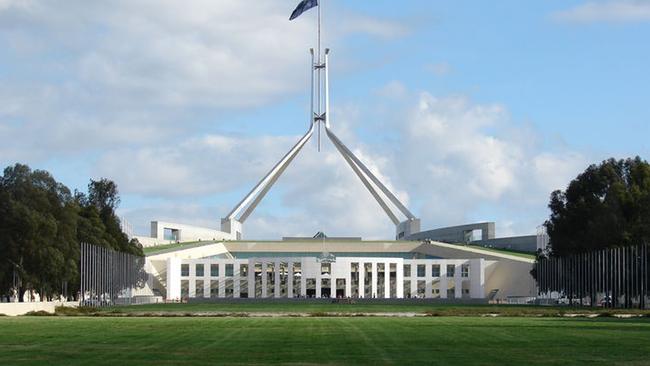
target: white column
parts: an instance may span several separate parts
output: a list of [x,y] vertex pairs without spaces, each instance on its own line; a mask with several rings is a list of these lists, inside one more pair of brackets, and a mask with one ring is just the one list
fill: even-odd
[[454,290],[455,298],[459,299],[462,298],[462,265],[456,265],[454,276],[455,288]]
[[471,259],[470,262],[470,298],[483,298],[486,296],[485,291],[485,287],[484,268],[485,264],[484,259]]
[[168,300],[177,301],[181,299],[181,258],[167,258],[167,289],[166,298]]
[[363,262],[359,262],[359,290],[358,288],[359,294],[359,298],[364,298],[365,296],[365,263]]
[[417,265],[415,262],[411,262],[411,268],[410,272],[411,284],[410,283],[411,289],[411,296],[415,298],[416,296],[417,298],[417,280],[418,282],[417,274]]
[[322,265],[320,262],[316,261],[316,298],[321,298],[322,282]]
[[425,298],[432,298],[433,296],[433,288],[432,267],[432,263],[429,261],[425,261],[425,280],[426,278],[425,287]]
[[[203,278],[204,282],[204,298],[210,298],[210,288],[211,282],[210,277],[207,276]],[[208,271],[210,268],[210,264],[204,264],[206,265]],[[209,272],[204,272],[205,274],[209,274]],[[203,270],[206,271],[206,269]]]
[[240,278],[241,276],[240,267],[239,263],[235,262],[233,265],[233,298],[240,298],[241,285]]
[[301,259],[301,276],[300,281],[301,285],[300,290],[301,297],[305,298],[307,294],[306,289],[306,261],[303,257],[303,259]]
[[294,264],[292,260],[287,263],[288,267],[287,286],[287,297],[289,298],[293,298],[293,274],[294,274],[293,270]]
[[255,298],[255,261],[250,259],[249,258],[248,265],[248,297],[251,298]]
[[441,261],[440,264],[440,298],[442,299],[446,299],[447,297],[447,287],[448,289],[447,280],[447,262],[445,261]]
[[274,265],[275,271],[274,276],[275,280],[274,287],[274,298],[280,298],[281,296],[281,290],[280,292],[281,286],[281,279],[280,274],[281,264],[279,261],[275,261]]
[[262,262],[262,289],[261,294],[262,298],[267,298],[267,270],[268,270],[266,262]]
[[346,273],[344,277],[345,281],[345,297],[349,297],[348,298],[352,297],[351,283],[352,275],[351,276],[352,270],[352,262],[348,262],[347,265],[347,269]]
[[371,272],[372,274],[371,290],[371,294],[372,298],[376,298],[377,296],[377,264],[376,262],[372,262]]
[[404,298],[404,274],[403,261],[399,261],[396,265],[396,297],[401,299]]
[[225,298],[226,296],[226,280],[225,273],[226,265],[223,261],[219,263],[220,268],[218,280],[219,296],[217,297],[221,298]]
[[192,262],[189,265],[189,293],[188,297],[191,298],[195,298],[196,296],[196,263]]
[[384,298],[390,298],[390,263],[385,261],[384,266]]

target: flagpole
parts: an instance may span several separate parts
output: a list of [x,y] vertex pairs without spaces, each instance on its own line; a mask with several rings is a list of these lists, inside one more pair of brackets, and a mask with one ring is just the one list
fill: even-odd
[[[321,116],[322,114],[321,89],[322,89],[321,82],[322,59],[321,58],[321,14],[322,0],[320,0],[317,7],[318,13],[318,19],[317,42],[317,54],[318,72],[317,79],[318,91],[317,95],[318,105],[318,115]],[[321,147],[320,139],[321,125],[319,121],[318,126],[318,150],[320,153]]]
[[317,5],[318,11],[318,61],[320,64],[321,60],[321,18],[322,16],[321,9],[323,1],[324,0],[320,0],[318,6]]

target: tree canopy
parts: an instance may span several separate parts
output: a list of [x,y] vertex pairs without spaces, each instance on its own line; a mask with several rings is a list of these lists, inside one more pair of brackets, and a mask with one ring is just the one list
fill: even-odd
[[545,224],[550,239],[551,255],[562,256],[610,247],[633,245],[650,242],[650,163],[637,157],[633,159],[618,160],[609,159],[598,165],[592,165],[571,182],[565,191],[556,191],[552,193],[549,205],[552,214]]
[[4,174],[0,179],[0,254],[0,294],[8,294],[13,288],[14,282],[18,282],[19,297],[22,301],[22,294],[29,289],[37,290],[43,298],[61,294],[66,286],[71,289],[78,288],[79,274],[79,243],[84,242],[142,256],[142,250],[137,241],[129,241],[128,237],[120,230],[120,223],[114,211],[119,203],[119,195],[115,183],[104,179],[90,182],[88,195],[77,192],[73,196],[68,188],[54,179],[48,172],[40,170],[31,170],[27,165],[17,164],[4,170]]

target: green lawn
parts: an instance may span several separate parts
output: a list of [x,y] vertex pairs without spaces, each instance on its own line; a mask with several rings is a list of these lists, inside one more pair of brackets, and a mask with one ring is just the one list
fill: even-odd
[[145,256],[150,255],[157,254],[173,250],[184,249],[188,249],[201,246],[213,244],[216,242],[208,241],[204,241],[200,242],[198,241],[196,242],[187,242],[181,243],[167,244],[149,247],[143,248],[143,252]]
[[510,255],[524,258],[529,259],[536,259],[535,254],[533,253],[521,251],[507,249],[495,248],[485,247],[477,245],[469,245],[459,244],[471,248],[480,249],[497,253]]
[[606,365],[625,364],[644,365],[650,363],[650,323],[647,319],[627,320],[603,319],[513,318],[438,317],[416,318],[166,318],[5,317],[0,320],[0,365],[128,365],[200,365],[225,364],[266,365],[270,364],[389,365],[435,364],[452,365],[528,365],[535,364],[576,365],[587,364]]
[[204,313],[345,313],[426,313],[441,316],[478,316],[488,314],[498,314],[506,316],[555,316],[570,313],[600,314],[607,313],[644,314],[650,317],[650,310],[589,308],[518,305],[469,305],[437,304],[428,302],[416,303],[403,302],[399,303],[378,303],[332,304],[324,301],[315,303],[302,301],[287,302],[259,301],[241,302],[194,303],[190,304],[161,304],[126,306],[98,309],[98,313],[121,313],[146,315],[160,313],[193,314]]

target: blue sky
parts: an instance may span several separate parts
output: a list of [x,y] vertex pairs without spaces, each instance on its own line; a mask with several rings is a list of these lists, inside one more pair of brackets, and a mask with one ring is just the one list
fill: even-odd
[[[650,47],[650,1],[463,1],[359,1],[323,0],[327,46],[332,47],[332,125],[337,134],[403,198],[428,228],[482,220],[497,221],[500,235],[529,234],[549,215],[546,205],[550,191],[562,188],[589,164],[611,157],[650,156],[650,126]],[[149,221],[159,219],[216,227],[219,220],[306,130],[308,121],[308,48],[314,45],[315,10],[290,23],[287,18],[297,1],[263,0],[253,9],[237,0],[61,2],[0,0],[0,137],[0,165],[5,166],[20,162],[49,171],[71,188],[84,189],[89,177],[115,179],[122,195],[121,214],[143,234]],[[311,143],[247,223],[244,235],[252,239],[307,234],[322,230],[331,235],[362,235],[368,238],[393,236],[391,225],[330,145],[319,154]]]

